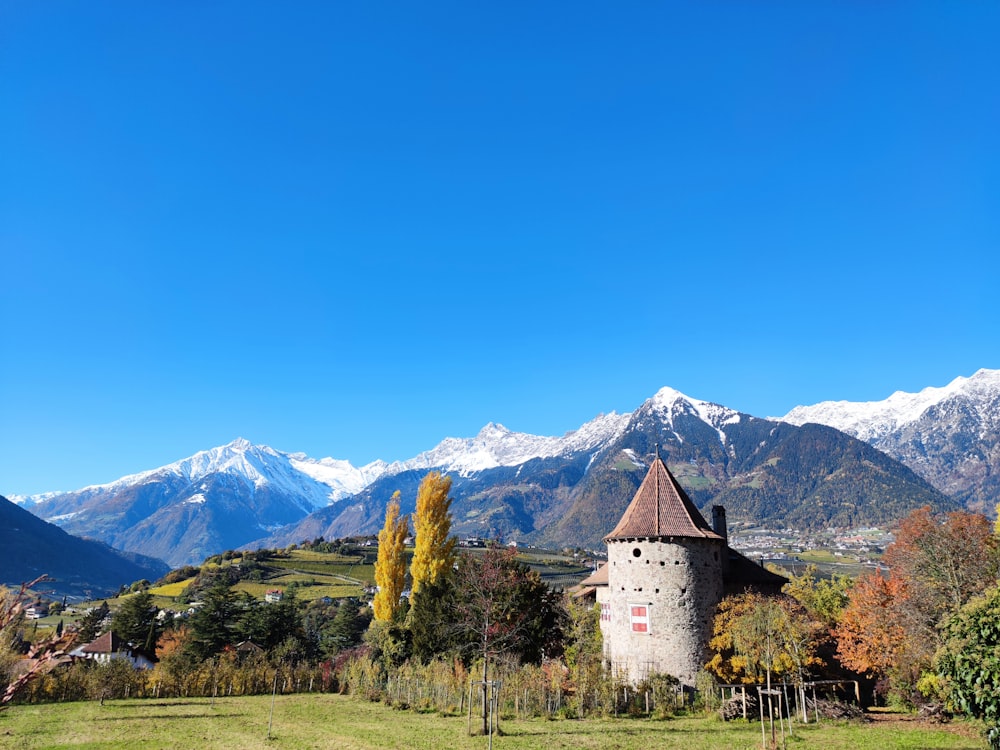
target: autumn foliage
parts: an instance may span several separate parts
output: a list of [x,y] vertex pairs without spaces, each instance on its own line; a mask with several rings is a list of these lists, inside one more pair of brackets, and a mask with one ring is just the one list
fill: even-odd
[[907,647],[906,632],[900,624],[899,611],[905,606],[906,598],[905,588],[898,577],[886,579],[876,572],[858,579],[851,592],[849,604],[842,614],[841,619],[834,632],[837,640],[837,655],[843,665],[861,674],[876,678],[885,677],[900,660]]
[[[75,644],[76,632],[59,632],[51,637],[43,639],[31,644],[27,653],[23,668],[5,686],[1,681],[0,686],[5,688],[0,693],[0,710],[4,709],[29,683],[69,660],[68,651]],[[11,592],[0,586],[0,651],[8,651],[16,630],[23,622],[25,606],[32,592],[32,588],[46,579],[44,575],[29,583],[22,584],[17,592]],[[0,678],[7,676],[0,673]]]
[[405,585],[406,568],[405,553],[405,540],[409,532],[409,516],[400,516],[399,492],[395,492],[387,506],[384,526],[378,536],[379,548],[375,568],[375,580],[378,590],[372,603],[375,619],[382,621],[391,621],[396,614]]
[[434,583],[447,571],[451,569],[455,560],[455,539],[450,536],[451,522],[450,508],[451,502],[449,495],[452,481],[450,477],[436,472],[430,472],[423,479],[418,490],[414,519],[415,547],[411,566],[412,590],[415,594],[426,584]]
[[934,638],[942,618],[955,613],[974,596],[980,594],[996,580],[998,569],[998,541],[988,520],[983,515],[958,511],[949,513],[938,519],[925,507],[915,511],[902,521],[894,542],[886,551],[884,562],[889,566],[893,577],[906,582],[908,598],[903,612],[915,636],[922,632],[925,637]]
[[901,522],[894,543],[887,549],[883,559],[889,566],[889,576],[874,574],[859,579],[850,593],[850,601],[835,630],[839,657],[844,665],[860,673],[879,678],[888,678],[888,689],[905,703],[917,699],[918,680],[931,670],[935,654],[947,641],[944,624],[972,599],[996,584],[1000,551],[991,523],[982,515],[958,511],[936,516],[926,507],[914,511]]
[[798,681],[808,669],[819,664],[814,652],[822,624],[811,617],[802,605],[792,598],[765,596],[752,591],[726,598],[720,603],[713,627],[713,636],[708,644],[713,656],[705,667],[725,683],[749,683],[770,682],[772,676],[787,675]]

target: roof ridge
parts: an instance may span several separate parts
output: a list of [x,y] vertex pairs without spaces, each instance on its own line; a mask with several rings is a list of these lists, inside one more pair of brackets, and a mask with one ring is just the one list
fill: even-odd
[[723,540],[709,525],[664,463],[658,451],[646,475],[617,525],[604,539],[664,537],[668,536],[712,539]]

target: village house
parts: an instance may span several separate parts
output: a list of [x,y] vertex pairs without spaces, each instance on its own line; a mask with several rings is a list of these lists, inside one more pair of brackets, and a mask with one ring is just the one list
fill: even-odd
[[601,610],[600,620],[606,665],[617,675],[635,683],[656,672],[677,677],[683,685],[693,688],[707,660],[707,649],[717,605],[725,595],[752,589],[767,593],[778,593],[786,579],[763,568],[728,546],[725,512],[721,506],[713,507],[713,526],[707,523],[657,453],[648,472],[620,521],[604,539],[608,552],[608,563],[579,584],[578,597],[593,596]]
[[26,607],[25,612],[25,617],[30,620],[43,618],[49,615],[49,602],[42,600],[36,600]]
[[69,655],[73,657],[93,660],[103,664],[107,664],[116,659],[127,660],[136,669],[151,669],[154,665],[156,658],[133,646],[123,640],[112,631],[107,631],[96,639],[71,651]]

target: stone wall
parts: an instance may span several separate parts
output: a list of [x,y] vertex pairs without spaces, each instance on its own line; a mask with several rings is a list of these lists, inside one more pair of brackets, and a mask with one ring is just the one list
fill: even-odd
[[670,537],[651,540],[612,540],[608,542],[608,589],[602,600],[602,627],[605,655],[615,673],[637,683],[651,672],[668,673],[692,688],[704,664],[715,609],[723,594],[722,560],[725,544],[722,540]]

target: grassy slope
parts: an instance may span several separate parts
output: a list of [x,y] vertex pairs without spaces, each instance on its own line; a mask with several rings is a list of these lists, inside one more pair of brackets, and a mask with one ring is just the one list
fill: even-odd
[[[324,694],[277,696],[271,741],[267,741],[270,696],[211,699],[113,701],[101,706],[96,702],[11,707],[0,715],[0,748],[192,748],[200,750],[333,747],[345,750],[365,750],[369,748],[441,748],[460,750],[486,747],[485,738],[466,736],[466,718],[400,711],[349,697]],[[711,716],[657,721],[640,719],[503,721],[504,735],[493,740],[497,750],[564,749],[638,750],[652,747],[682,750],[706,750],[761,747],[760,726],[736,722],[725,724]],[[969,750],[986,746],[976,735],[909,724],[855,724],[831,722],[797,728],[795,737],[787,739],[787,747],[823,750],[908,750],[942,748]]]

